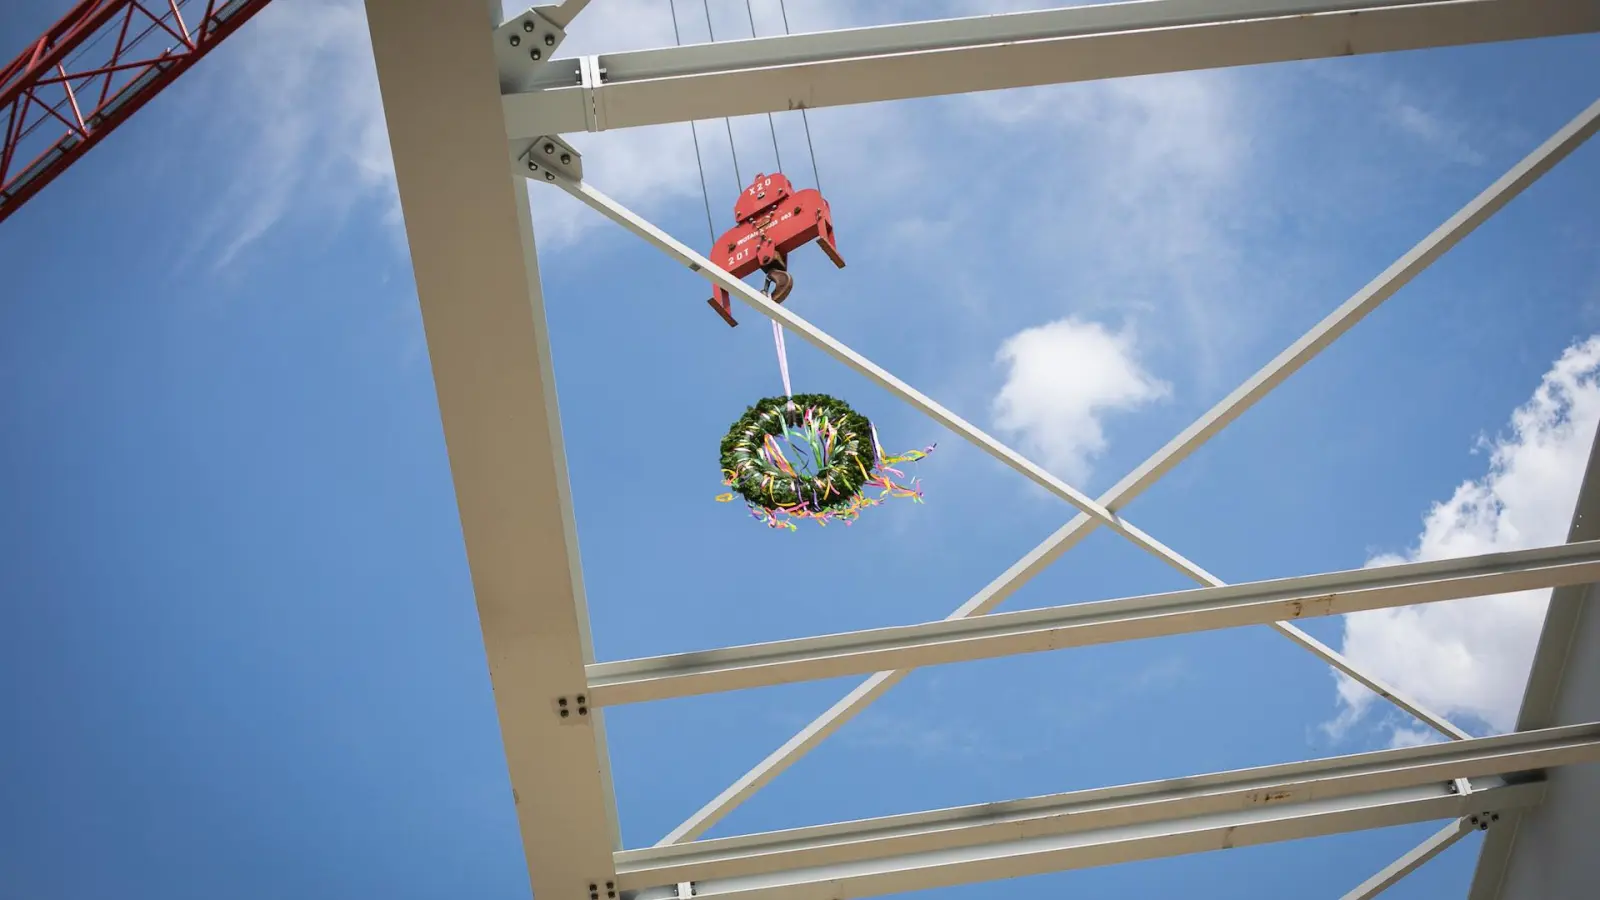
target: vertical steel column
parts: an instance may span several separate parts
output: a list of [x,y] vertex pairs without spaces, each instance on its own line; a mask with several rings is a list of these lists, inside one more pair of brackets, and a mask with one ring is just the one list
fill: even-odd
[[619,837],[600,713],[587,705],[584,670],[592,651],[525,180],[512,174],[491,31],[498,23],[498,2],[437,3],[432,0],[368,0],[367,9],[398,185],[464,536],[532,887],[541,900],[616,900],[612,855]]

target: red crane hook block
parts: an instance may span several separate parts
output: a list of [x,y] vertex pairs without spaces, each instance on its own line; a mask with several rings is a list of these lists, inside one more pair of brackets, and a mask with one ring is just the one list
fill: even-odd
[[[845,264],[836,247],[829,205],[817,189],[795,190],[784,174],[758,174],[741,194],[733,209],[737,224],[717,241],[708,257],[736,277],[742,278],[759,270],[767,276],[767,287],[773,300],[781,304],[791,290],[793,281],[786,267],[787,254],[814,239],[832,262],[842,269]],[[717,284],[708,303],[731,327],[738,324],[731,314],[731,298],[727,290]]]

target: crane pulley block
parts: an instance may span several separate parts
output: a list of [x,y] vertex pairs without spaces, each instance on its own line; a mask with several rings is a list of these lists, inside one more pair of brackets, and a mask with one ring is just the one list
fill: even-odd
[[[787,254],[814,239],[836,267],[844,268],[845,264],[837,249],[829,205],[818,190],[809,188],[797,191],[783,174],[759,174],[741,193],[734,210],[736,225],[719,238],[708,257],[733,275],[742,278],[759,270],[767,276],[767,289],[773,300],[781,303],[791,290],[793,281],[787,270]],[[731,314],[731,298],[727,290],[718,285],[708,303],[731,327],[738,324]]]

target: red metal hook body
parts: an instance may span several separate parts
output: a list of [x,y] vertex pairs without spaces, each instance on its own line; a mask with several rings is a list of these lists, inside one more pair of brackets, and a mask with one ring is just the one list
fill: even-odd
[[[759,174],[741,194],[734,211],[737,224],[717,241],[708,257],[736,277],[742,278],[757,271],[785,273],[787,253],[814,239],[832,262],[841,269],[845,264],[836,247],[829,204],[815,188],[796,191],[783,174]],[[715,285],[714,296],[707,302],[731,326],[738,325],[731,313],[731,297],[726,289]],[[772,296],[780,303],[787,294],[786,287]]]

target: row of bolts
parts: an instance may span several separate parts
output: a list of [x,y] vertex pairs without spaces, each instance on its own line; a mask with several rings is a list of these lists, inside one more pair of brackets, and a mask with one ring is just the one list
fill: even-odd
[[[534,48],[529,51],[530,58],[535,61],[542,60],[543,51],[538,48]],[[554,34],[545,34],[543,43],[548,47],[553,47],[556,41]],[[523,20],[522,27],[524,32],[530,32],[534,31],[534,23],[530,20]],[[514,47],[521,46],[521,37],[514,34],[509,37],[509,44]]]

